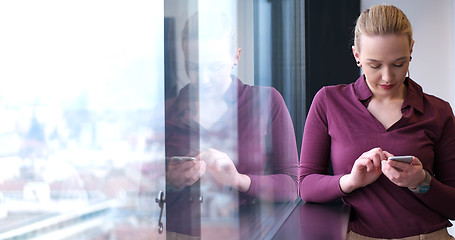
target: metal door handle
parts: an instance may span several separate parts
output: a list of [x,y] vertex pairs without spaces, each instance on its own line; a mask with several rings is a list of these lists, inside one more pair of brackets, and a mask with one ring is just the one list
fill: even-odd
[[155,200],[158,204],[160,208],[160,213],[158,223],[158,230],[159,234],[162,234],[163,230],[162,215],[163,215],[165,199],[165,193],[163,191],[159,191],[157,196]]

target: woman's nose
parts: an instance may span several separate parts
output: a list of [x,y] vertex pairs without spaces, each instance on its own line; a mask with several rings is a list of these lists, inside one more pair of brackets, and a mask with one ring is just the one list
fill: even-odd
[[202,69],[200,69],[199,74],[199,83],[202,84],[206,84],[210,82],[210,75],[209,71]]
[[392,82],[393,77],[393,73],[391,69],[389,67],[385,67],[382,75],[382,79],[386,82],[388,83]]

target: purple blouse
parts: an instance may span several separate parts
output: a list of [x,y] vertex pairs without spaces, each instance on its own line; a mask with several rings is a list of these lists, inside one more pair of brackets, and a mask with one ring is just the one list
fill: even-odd
[[[166,101],[166,156],[170,157],[178,155],[195,156],[202,150],[200,142],[204,138],[206,147],[214,148],[223,152],[227,152],[232,144],[228,142],[227,131],[236,130],[237,137],[234,144],[237,154],[230,155],[236,166],[239,173],[248,175],[251,179],[251,186],[248,192],[239,194],[240,203],[250,202],[256,199],[265,199],[275,201],[294,201],[298,196],[297,189],[298,157],[293,124],[286,106],[282,97],[274,88],[244,85],[239,79],[234,79],[226,95],[225,99],[229,106],[228,112],[210,129],[205,129],[192,119],[191,115],[196,103],[194,99],[195,92],[191,85],[185,86],[176,98]],[[189,213],[184,213],[191,210],[184,194],[191,194],[190,186],[180,191],[168,191],[167,196],[167,213],[168,229],[180,232],[178,228],[187,225],[184,220]],[[192,233],[188,230],[183,230],[183,233]],[[230,116],[237,116],[237,119],[231,119]]]
[[[362,75],[354,84],[324,87],[315,96],[306,121],[303,138],[299,172],[299,188],[302,199],[309,202],[323,202],[342,197],[345,203],[351,205],[351,216],[349,230],[372,237],[397,238],[432,232],[451,225],[448,219],[455,219],[455,118],[449,104],[439,98],[423,93],[422,88],[409,78],[405,80],[408,90],[402,109],[402,118],[387,130],[366,108],[372,95]],[[397,186],[382,174],[374,183],[344,195],[339,186],[340,176],[350,173],[356,159],[363,153],[378,146],[395,155],[413,155],[420,159],[424,168],[433,176],[428,193],[417,195],[406,188]],[[329,164],[332,165],[333,175],[329,175]]]

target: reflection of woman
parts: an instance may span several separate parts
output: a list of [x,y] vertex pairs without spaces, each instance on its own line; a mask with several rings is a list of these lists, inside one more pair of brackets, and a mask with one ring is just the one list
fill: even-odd
[[[198,185],[201,176],[201,189],[205,180],[211,179],[213,189],[235,192],[234,196],[240,195],[240,203],[251,202],[256,199],[274,201],[291,201],[297,198],[297,183],[296,179],[298,160],[293,126],[288,111],[280,94],[272,88],[245,85],[230,73],[239,61],[240,51],[236,45],[236,36],[225,16],[210,14],[210,19],[200,20],[205,16],[196,14],[188,20],[184,28],[182,46],[184,51],[186,71],[190,79],[190,83],[184,87],[176,98],[166,101],[166,153],[167,157],[178,156],[195,156],[196,161],[175,161],[171,158],[167,165],[167,230],[193,235],[197,235],[197,226],[192,229],[185,223],[190,215],[196,216],[193,220],[197,221],[197,207],[194,202],[186,199],[199,199],[198,191],[193,188]],[[207,196],[204,196],[203,205],[208,203]],[[223,206],[233,205],[232,201]]]
[[[440,99],[422,92],[422,88],[415,82],[406,76],[411,58],[413,43],[411,25],[402,11],[392,6],[381,5],[373,7],[363,12],[357,20],[353,53],[358,65],[362,67],[365,74],[352,84],[327,87],[320,90],[315,97],[306,122],[302,147],[300,175],[300,195],[305,201],[322,202],[342,197],[346,203],[353,207],[349,227],[348,239],[371,239],[364,236],[378,238],[401,238],[415,236],[419,239],[419,234],[432,239],[451,239],[447,232],[446,228],[451,225],[448,219],[455,219],[455,118],[448,103]],[[386,159],[394,155],[413,155],[411,164]],[[333,165],[334,176],[326,175],[329,162]]]

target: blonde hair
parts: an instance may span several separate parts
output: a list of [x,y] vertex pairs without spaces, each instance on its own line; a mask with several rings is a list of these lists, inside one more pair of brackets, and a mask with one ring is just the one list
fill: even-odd
[[376,5],[362,12],[358,19],[357,18],[354,34],[354,46],[360,53],[360,40],[362,35],[374,36],[383,35],[393,34],[400,35],[407,35],[409,42],[409,46],[411,46],[413,41],[412,34],[412,28],[410,23],[407,17],[401,10],[394,6],[390,5]]

